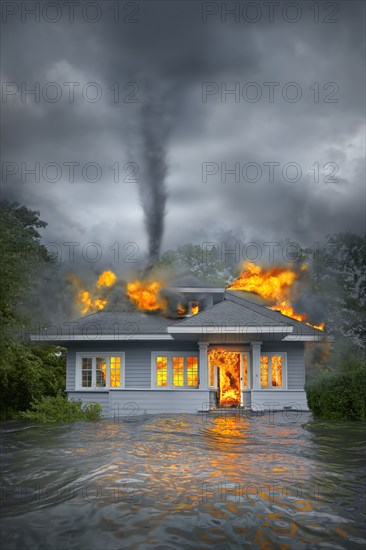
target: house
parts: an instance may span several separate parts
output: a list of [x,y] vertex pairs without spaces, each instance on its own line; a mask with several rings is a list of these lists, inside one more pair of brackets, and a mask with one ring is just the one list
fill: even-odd
[[184,305],[180,316],[164,315],[158,312],[143,312],[131,307],[128,311],[100,311],[83,317],[72,323],[65,323],[57,333],[33,335],[32,340],[54,342],[67,348],[67,375],[66,388],[68,398],[100,403],[106,416],[164,413],[191,413],[225,407],[247,407],[253,410],[280,410],[287,409],[308,410],[304,387],[305,377],[304,344],[309,341],[321,341],[326,338],[323,332],[272,310],[259,302],[256,296],[245,292],[226,290],[191,276],[185,276],[174,280],[167,292],[181,298]]

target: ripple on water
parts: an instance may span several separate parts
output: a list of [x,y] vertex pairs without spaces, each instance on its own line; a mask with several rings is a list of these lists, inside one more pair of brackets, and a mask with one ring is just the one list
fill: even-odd
[[145,416],[132,422],[110,422],[40,425],[9,423],[2,425],[3,515],[4,526],[2,550],[69,548],[111,549],[178,548],[361,548],[365,546],[364,527],[364,499],[365,481],[363,424],[313,422],[309,415],[293,420],[276,413],[271,417],[240,418],[233,415],[214,417],[187,415],[167,415]]

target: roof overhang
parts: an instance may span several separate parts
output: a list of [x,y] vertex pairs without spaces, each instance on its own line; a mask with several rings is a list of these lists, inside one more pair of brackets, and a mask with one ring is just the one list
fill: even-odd
[[213,334],[221,333],[228,334],[247,334],[280,333],[287,334],[293,331],[293,326],[227,326],[220,324],[215,325],[207,325],[183,327],[181,326],[171,326],[167,327],[168,334],[190,334],[194,333]]
[[309,342],[313,341],[320,342],[329,342],[334,341],[334,338],[330,336],[323,333],[319,332],[319,334],[307,335],[289,335],[284,338],[283,341],[291,341],[293,342],[298,341]]
[[89,334],[85,334],[55,335],[47,335],[43,334],[39,335],[36,334],[30,335],[31,341],[40,342],[64,342],[83,341],[87,342],[96,341],[123,341],[160,340],[173,340],[172,336],[168,334],[127,334]]

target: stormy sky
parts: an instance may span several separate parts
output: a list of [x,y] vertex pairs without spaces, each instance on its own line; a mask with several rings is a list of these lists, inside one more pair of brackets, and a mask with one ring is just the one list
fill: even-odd
[[[88,269],[96,269],[96,263],[83,261],[80,251],[91,242],[99,243],[102,255],[97,262],[98,270],[111,265],[118,246],[123,265],[129,253],[140,262],[147,254],[150,238],[162,236],[161,251],[186,243],[217,242],[229,236],[243,243],[288,240],[310,245],[331,233],[364,231],[364,47],[364,2],[311,2],[277,3],[271,7],[259,2],[107,2],[74,3],[38,3],[38,13],[30,13],[33,2],[3,3],[2,114],[3,156],[2,173],[3,197],[39,210],[48,227],[43,232],[44,241],[60,247],[65,261],[69,260],[70,243],[78,243],[74,256]],[[85,250],[93,258],[93,248]],[[36,169],[36,176],[26,171]]]

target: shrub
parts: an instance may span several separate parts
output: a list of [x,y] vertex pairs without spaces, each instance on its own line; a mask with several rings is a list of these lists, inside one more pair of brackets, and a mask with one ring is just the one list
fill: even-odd
[[362,363],[357,362],[352,366],[348,360],[345,368],[338,371],[324,372],[312,379],[308,380],[305,386],[309,408],[315,417],[334,420],[366,420],[366,366]]
[[100,404],[96,403],[90,403],[83,405],[81,400],[74,400],[68,401],[62,394],[55,397],[47,396],[42,398],[38,401],[33,402],[29,410],[19,413],[18,418],[46,423],[53,422],[97,421],[101,419],[102,415],[102,410]]

